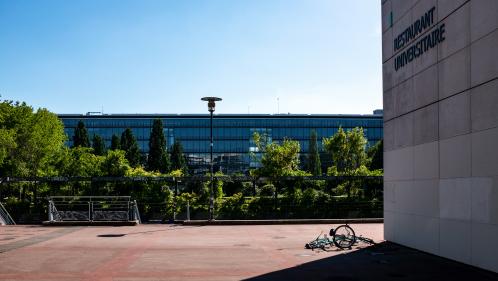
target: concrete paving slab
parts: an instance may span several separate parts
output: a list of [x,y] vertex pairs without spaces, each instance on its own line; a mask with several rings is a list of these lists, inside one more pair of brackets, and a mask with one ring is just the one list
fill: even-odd
[[[0,234],[8,233],[18,241],[33,241],[0,253],[0,280],[120,280],[124,281],[147,280],[401,280],[447,280],[431,278],[437,276],[441,277],[450,272],[452,277],[473,276],[472,280],[498,280],[495,274],[382,241],[383,224],[352,224],[357,234],[369,237],[382,244],[372,247],[360,244],[349,250],[332,249],[327,251],[304,249],[304,245],[322,232],[328,233],[332,225],[254,225],[219,226],[145,225],[130,227],[88,227],[50,228],[21,226],[9,227],[0,227]],[[7,247],[10,243],[3,241],[3,246]]]

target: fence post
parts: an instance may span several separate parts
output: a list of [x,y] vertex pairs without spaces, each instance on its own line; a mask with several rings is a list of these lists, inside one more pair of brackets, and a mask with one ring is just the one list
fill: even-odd
[[278,184],[275,184],[274,187],[274,212],[273,216],[276,220],[278,216],[277,212],[278,210],[278,187],[280,183],[278,180]]
[[175,199],[173,203],[173,223],[175,223],[176,219],[176,196]]
[[176,219],[176,207],[177,203],[178,189],[178,179],[175,178],[174,181],[175,179],[175,190],[173,206],[173,223],[175,223]]
[[189,200],[187,200],[187,221],[190,221],[190,211]]
[[53,221],[52,205],[52,201],[50,200],[49,199],[48,209],[49,221]]
[[88,202],[88,220],[91,221],[91,202],[92,201]]
[[138,209],[137,201],[135,199],[134,202],[134,220],[138,220],[139,224],[143,223],[141,221],[140,215]]

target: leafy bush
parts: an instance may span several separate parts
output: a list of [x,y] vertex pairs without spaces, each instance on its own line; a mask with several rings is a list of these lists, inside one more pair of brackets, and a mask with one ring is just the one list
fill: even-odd
[[262,186],[259,191],[259,196],[274,196],[275,191],[276,189],[274,185],[272,184],[267,184],[263,186]]
[[223,200],[220,200],[220,204],[217,213],[217,217],[220,217],[224,219],[236,219],[245,218],[247,215],[247,205],[244,198],[242,193],[237,193],[232,196],[224,198]]

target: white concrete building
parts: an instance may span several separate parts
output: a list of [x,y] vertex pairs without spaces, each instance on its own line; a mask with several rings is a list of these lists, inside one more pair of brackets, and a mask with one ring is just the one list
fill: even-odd
[[385,182],[384,193],[385,239],[427,252],[493,271],[498,272],[498,0],[382,0],[384,128],[384,151]]

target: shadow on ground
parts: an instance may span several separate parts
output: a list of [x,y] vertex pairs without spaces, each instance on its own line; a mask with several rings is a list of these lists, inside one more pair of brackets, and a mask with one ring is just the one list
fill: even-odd
[[449,280],[498,280],[498,274],[483,270],[470,266],[401,246],[393,243],[385,242],[355,251],[345,251],[344,253],[297,266],[247,279],[248,281],[285,280],[306,280],[354,281],[377,280],[412,280],[416,281]]

